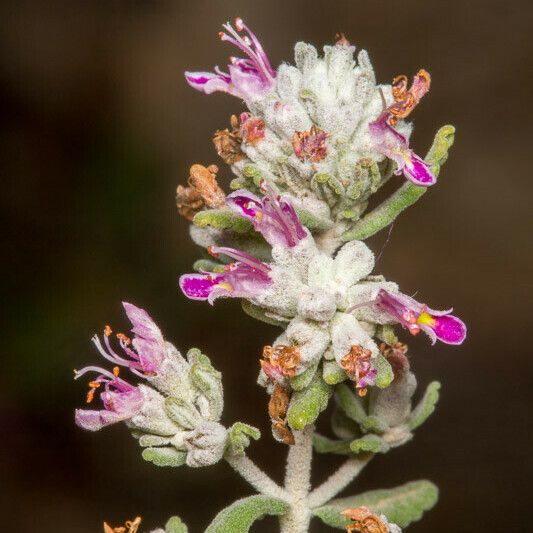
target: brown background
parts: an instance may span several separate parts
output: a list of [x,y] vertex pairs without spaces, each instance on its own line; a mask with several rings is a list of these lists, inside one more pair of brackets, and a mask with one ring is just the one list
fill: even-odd
[[[75,428],[72,421],[73,408],[82,404],[86,386],[72,381],[71,369],[98,360],[89,338],[106,323],[126,328],[119,303],[124,298],[149,309],[168,337],[183,349],[198,344],[224,373],[226,396],[225,422],[246,421],[262,428],[265,437],[249,449],[254,458],[280,478],[285,449],[270,439],[265,411],[266,395],[255,383],[260,348],[274,338],[276,330],[243,317],[237,302],[221,301],[215,307],[186,301],[176,288],[177,275],[189,269],[198,251],[188,240],[186,223],[175,213],[174,192],[193,162],[217,163],[209,138],[242,104],[227,95],[204,96],[188,88],[181,74],[186,68],[207,69],[224,62],[232,50],[216,38],[221,23],[239,14],[257,31],[274,64],[292,59],[292,46],[298,39],[328,44],[339,29],[369,51],[380,81],[425,67],[433,74],[432,91],[416,111],[413,147],[424,154],[437,128],[447,122],[457,125],[456,143],[437,186],[397,222],[378,269],[437,307],[453,306],[471,329],[463,347],[434,346],[421,337],[410,343],[414,367],[422,385],[435,378],[443,382],[442,400],[435,415],[408,445],[374,461],[347,494],[427,477],[441,486],[441,501],[411,532],[531,532],[530,465],[531,293],[530,199],[531,195],[531,4],[527,1],[300,1],[150,2],[104,1],[3,2],[0,13],[2,212],[3,321],[0,384],[0,483],[1,531],[52,533],[100,531],[103,518],[115,524],[140,513],[149,529],[176,512],[189,523],[192,533],[202,530],[221,507],[252,491],[223,464],[207,469],[159,469],[140,460],[139,449],[124,427],[114,427],[93,435]],[[316,482],[324,478],[340,460],[325,457],[316,468]],[[256,531],[275,531],[275,521],[266,519]],[[380,233],[370,243],[378,251],[386,236]],[[220,173],[227,188],[229,173],[225,167]],[[317,523],[312,531],[326,530]]]

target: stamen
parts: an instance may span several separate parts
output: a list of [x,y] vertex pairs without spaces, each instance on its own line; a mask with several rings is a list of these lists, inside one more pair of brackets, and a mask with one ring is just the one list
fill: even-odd
[[104,329],[104,334],[107,338],[108,337],[112,334],[112,330],[110,326],[108,325],[106,325]]
[[118,333],[116,336],[120,341],[127,345],[128,345],[131,343],[131,339],[124,334],[122,333]]

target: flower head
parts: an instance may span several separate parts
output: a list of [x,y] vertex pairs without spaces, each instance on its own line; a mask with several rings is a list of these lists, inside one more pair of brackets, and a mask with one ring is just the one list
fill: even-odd
[[327,153],[326,140],[329,135],[315,125],[313,125],[309,131],[296,131],[292,138],[292,145],[295,155],[302,161],[309,161],[316,163],[324,159]]
[[234,164],[246,157],[241,148],[242,140],[239,124],[239,120],[235,114],[230,117],[231,131],[227,128],[223,130],[217,130],[214,135],[213,142],[218,155],[223,159],[223,161],[230,165]]
[[390,112],[386,109],[377,119],[369,124],[370,135],[376,150],[394,161],[397,165],[396,175],[403,173],[406,178],[416,185],[426,187],[436,183],[436,178],[431,171],[429,164],[412,151],[409,147],[409,143],[408,139],[389,124]]
[[441,311],[434,310],[404,294],[390,292],[381,288],[374,303],[377,307],[410,331],[411,335],[416,335],[422,330],[428,335],[434,344],[437,339],[447,344],[461,344],[465,339],[467,330],[466,325],[458,318],[450,314],[452,309]]
[[222,247],[211,247],[209,250],[212,255],[222,254],[237,260],[225,266],[223,272],[217,273],[205,272],[197,274],[187,274],[180,276],[179,285],[183,293],[190,299],[208,301],[212,304],[218,297],[254,298],[271,284],[270,267],[249,254],[232,248]]
[[98,377],[89,383],[90,390],[87,396],[87,403],[91,403],[94,398],[95,391],[103,387],[103,391],[100,394],[104,409],[100,410],[94,410],[76,409],[75,414],[76,424],[84,429],[96,431],[106,426],[122,421],[126,421],[140,413],[143,402],[143,396],[139,388],[128,383],[119,377],[119,367],[115,367],[112,373],[100,367],[89,366],[75,373],[75,380],[88,372],[95,372],[99,373]]
[[277,73],[271,66],[267,56],[256,36],[241,19],[237,18],[235,22],[235,29],[228,23],[222,26],[226,31],[219,34],[221,40],[230,42],[246,54],[247,58],[240,58],[232,57],[228,66],[228,73],[224,72],[217,66],[214,72],[186,72],[185,77],[188,83],[194,88],[207,94],[217,91],[225,92],[244,99],[263,94],[273,85]]
[[290,248],[295,246],[308,235],[291,203],[275,193],[269,185],[263,183],[263,189],[266,194],[262,199],[245,190],[239,190],[227,196],[227,204],[238,214],[252,221],[256,230],[260,232],[268,243],[274,246],[279,245]]

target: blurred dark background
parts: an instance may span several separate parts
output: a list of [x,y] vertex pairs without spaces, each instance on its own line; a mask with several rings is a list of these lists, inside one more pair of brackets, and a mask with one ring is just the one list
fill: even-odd
[[[0,128],[3,322],[0,385],[0,531],[99,533],[104,518],[115,525],[140,513],[147,531],[179,513],[195,533],[201,531],[220,508],[252,491],[223,463],[207,469],[159,469],[142,461],[137,444],[122,425],[92,435],[73,426],[73,408],[84,404],[85,384],[72,382],[72,369],[98,360],[89,338],[107,323],[126,329],[119,301],[126,299],[150,310],[168,338],[184,349],[197,344],[224,373],[226,400],[223,422],[245,421],[261,427],[265,436],[250,448],[250,455],[280,479],[286,449],[269,438],[265,393],[255,383],[261,346],[272,341],[277,330],[244,317],[236,301],[219,301],[215,307],[187,301],[177,290],[176,276],[189,269],[199,251],[189,241],[186,222],[177,215],[174,199],[176,185],[185,181],[191,163],[219,163],[226,190],[231,174],[214,152],[210,135],[243,105],[231,96],[196,94],[183,80],[184,69],[203,70],[224,62],[233,51],[216,37],[221,23],[240,14],[258,33],[274,65],[292,58],[292,46],[298,39],[326,45],[341,30],[358,46],[368,49],[380,81],[389,82],[396,73],[414,74],[421,66],[432,72],[433,88],[415,113],[414,148],[424,154],[437,128],[448,122],[457,125],[456,143],[437,186],[396,223],[378,270],[439,308],[453,306],[469,325],[469,338],[463,347],[431,346],[422,336],[409,343],[414,366],[422,386],[434,378],[443,381],[442,400],[434,416],[408,445],[374,461],[347,494],[428,477],[441,487],[440,504],[409,530],[413,532],[531,532],[530,457],[531,312],[531,159],[532,9],[529,1],[287,1],[21,1],[1,3],[0,63],[2,120]],[[315,465],[316,483],[326,477],[340,460],[322,457]],[[274,519],[257,524],[256,531],[276,531]],[[370,244],[379,251],[387,235],[379,233]],[[316,523],[313,532],[327,529]]]

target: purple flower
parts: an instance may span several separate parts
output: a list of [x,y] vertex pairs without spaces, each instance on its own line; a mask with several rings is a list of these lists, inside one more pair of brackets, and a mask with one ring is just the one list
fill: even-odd
[[106,326],[104,333],[104,346],[96,334],[91,339],[102,356],[114,364],[127,367],[135,374],[141,377],[157,374],[166,355],[165,343],[161,331],[146,311],[124,301],[123,306],[132,325],[133,341],[122,333],[116,334],[124,356],[117,354],[112,347],[109,338],[112,332],[110,327]]
[[430,165],[411,150],[409,148],[409,143],[407,138],[392,127],[389,123],[390,113],[386,109],[377,119],[369,124],[370,134],[377,151],[396,162],[397,166],[396,175],[403,173],[406,178],[416,185],[425,187],[430,186],[436,183],[436,178],[430,170]]
[[263,186],[266,194],[262,199],[245,190],[240,190],[228,195],[226,201],[230,208],[238,214],[252,221],[256,230],[260,232],[271,246],[280,245],[286,247],[294,247],[302,240],[307,237],[307,233],[300,221],[293,206],[286,200],[274,193],[271,187]]
[[[229,41],[245,53],[249,57],[244,59],[232,57],[228,66],[228,73],[221,71],[217,65],[214,72],[185,72],[185,78],[192,87],[207,94],[217,91],[225,92],[241,98],[245,98],[263,93],[273,85],[276,72],[271,66],[267,56],[255,35],[239,17],[235,21],[235,30],[228,22],[223,26],[226,31],[219,34],[222,41]],[[238,33],[244,31],[244,36]]]
[[140,413],[143,402],[142,392],[138,388],[128,383],[119,377],[119,368],[115,367],[112,373],[100,367],[88,366],[76,372],[75,379],[90,371],[99,372],[98,377],[89,383],[90,388],[87,398],[87,404],[92,402],[96,389],[104,386],[104,390],[99,394],[105,409],[97,410],[76,409],[75,414],[75,421],[78,426],[91,431],[96,431],[108,425],[128,420]]
[[210,247],[209,252],[214,256],[222,254],[237,260],[235,262],[225,266],[224,272],[218,273],[205,272],[197,274],[183,274],[179,280],[179,285],[183,293],[190,299],[208,301],[212,304],[219,297],[253,298],[258,295],[271,284],[270,267],[249,254],[232,248],[222,247]]
[[458,318],[450,314],[452,310],[438,311],[434,310],[406,295],[401,293],[393,293],[381,288],[374,303],[380,310],[385,312],[409,330],[412,335],[416,335],[422,330],[428,335],[434,344],[437,339],[447,344],[459,345],[465,340],[467,329],[465,324]]

